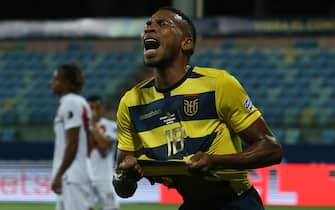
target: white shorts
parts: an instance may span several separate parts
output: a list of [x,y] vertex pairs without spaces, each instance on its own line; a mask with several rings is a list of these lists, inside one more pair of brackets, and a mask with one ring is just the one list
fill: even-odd
[[62,197],[62,195],[56,195],[56,205],[55,210],[64,210],[64,205]]
[[99,207],[103,210],[118,210],[120,206],[119,205],[118,201],[116,199],[116,194],[113,187],[112,180],[106,180],[102,181],[93,181],[93,187],[95,192],[97,196],[97,203]]
[[94,194],[92,186],[90,183],[78,183],[66,182],[65,179],[62,185],[62,195],[61,195],[63,202],[64,210],[86,210],[93,209],[94,205]]

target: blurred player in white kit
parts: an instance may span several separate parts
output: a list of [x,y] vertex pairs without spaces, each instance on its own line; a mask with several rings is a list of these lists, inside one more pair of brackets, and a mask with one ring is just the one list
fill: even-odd
[[115,121],[108,119],[104,117],[105,111],[105,107],[101,97],[97,95],[93,95],[86,98],[92,110],[92,127],[93,145],[92,149],[89,153],[88,164],[89,172],[93,187],[97,196],[97,201],[98,207],[102,210],[119,210],[119,204],[116,199],[116,195],[112,182],[114,171],[116,155],[117,137],[117,126]]
[[84,83],[84,78],[81,70],[76,64],[65,64],[60,66],[55,70],[54,75],[51,81],[51,87],[54,94],[60,97],[59,104],[54,121],[55,143],[53,163],[52,174],[52,183],[51,188],[57,195],[56,210],[86,210],[93,209],[94,203],[94,196],[93,189],[91,185],[88,173],[87,164],[88,138],[92,113],[88,103],[80,94],[82,88]]

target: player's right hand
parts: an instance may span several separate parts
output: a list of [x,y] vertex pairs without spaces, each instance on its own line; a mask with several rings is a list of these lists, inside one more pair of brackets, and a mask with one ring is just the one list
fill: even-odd
[[138,163],[136,158],[133,156],[127,155],[120,163],[117,169],[116,168],[116,173],[118,173],[121,179],[124,179],[128,181],[132,181],[136,182],[143,177],[144,174],[142,168]]

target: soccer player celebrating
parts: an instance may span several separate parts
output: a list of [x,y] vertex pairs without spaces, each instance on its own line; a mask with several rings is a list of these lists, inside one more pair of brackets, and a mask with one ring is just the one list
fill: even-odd
[[59,196],[56,205],[56,210],[71,210],[78,209],[87,210],[93,207],[94,196],[88,174],[86,159],[87,155],[88,136],[91,116],[92,114],[89,105],[83,97],[79,95],[84,83],[84,78],[81,70],[77,65],[71,64],[66,64],[60,66],[55,70],[51,85],[54,94],[60,97],[59,104],[54,121],[55,141],[52,175],[52,190]]
[[[164,168],[164,161],[179,159],[185,161],[189,174],[177,172],[150,178],[151,181],[157,181],[176,189],[181,195],[184,201],[179,210],[264,210],[263,205],[258,193],[247,178],[247,169],[264,167],[279,163],[282,157],[282,149],[259,110],[255,107],[244,89],[235,77],[223,70],[188,65],[195,47],[196,35],[194,26],[190,19],[180,11],[173,8],[164,7],[157,10],[146,23],[142,36],[144,60],[145,64],[153,69],[153,78],[144,81],[127,92],[122,98],[120,102],[117,115],[118,127],[118,156],[116,173],[113,182],[117,193],[122,197],[131,197],[137,189],[137,182],[141,177],[146,176],[145,165],[139,163],[138,159],[158,160]],[[242,140],[249,146],[242,150]]]
[[116,195],[112,183],[112,178],[114,173],[116,152],[117,138],[117,129],[116,122],[103,117],[105,113],[105,107],[100,96],[94,95],[87,97],[87,99],[92,110],[93,117],[92,118],[92,123],[93,131],[92,129],[93,139],[93,148],[89,155],[88,164],[90,173],[90,177],[98,199],[98,205],[100,209],[105,210],[115,210],[119,209],[119,204],[116,199]]

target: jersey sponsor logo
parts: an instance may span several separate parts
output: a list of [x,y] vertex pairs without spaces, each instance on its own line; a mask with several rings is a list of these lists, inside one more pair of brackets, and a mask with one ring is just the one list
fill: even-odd
[[140,116],[140,120],[144,120],[155,116],[161,113],[161,110],[157,109],[158,110],[154,110]]
[[247,112],[251,112],[253,105],[251,99],[248,97],[244,103],[244,107],[249,111]]
[[199,98],[196,96],[188,96],[184,98],[184,106],[183,108],[185,115],[190,116],[190,117],[196,115],[198,113],[199,109]]

